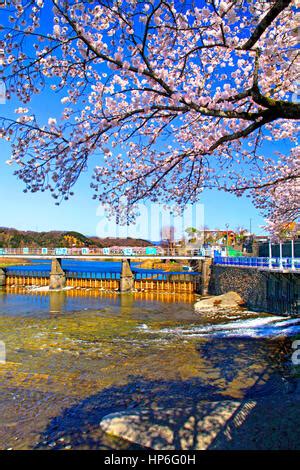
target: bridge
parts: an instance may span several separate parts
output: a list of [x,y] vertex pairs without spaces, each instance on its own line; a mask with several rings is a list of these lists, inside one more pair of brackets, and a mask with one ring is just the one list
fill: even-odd
[[[0,249],[0,286],[29,285],[36,285],[49,286],[50,290],[62,289],[66,287],[89,287],[113,289],[122,292],[129,292],[135,289],[144,289],[168,290],[172,292],[194,292],[199,291],[199,274],[207,272],[201,263],[206,263],[207,259],[199,254],[198,250],[181,253],[173,251],[158,249],[152,247],[147,250],[140,248],[135,249],[127,248],[108,249],[68,248],[44,248],[32,249],[26,248]],[[188,270],[177,272],[172,272],[161,270],[137,269],[129,264],[132,260],[141,261],[150,259],[165,260],[180,260],[193,265],[194,269],[190,266]],[[121,261],[121,271],[116,273],[107,263],[108,268],[99,270],[95,264],[95,269],[90,266],[83,270],[79,268],[75,270],[62,265],[62,260],[94,261],[98,260]],[[1,259],[28,260],[51,261],[51,269],[44,267],[35,268],[29,265],[21,268],[1,268]]]
[[0,255],[0,264],[1,262],[1,258],[14,259],[20,258],[21,259],[44,259],[48,260],[59,259],[96,260],[107,259],[105,260],[122,261],[125,257],[125,259],[136,260],[158,259],[165,260],[204,260],[206,257],[199,255],[160,255],[139,255],[135,254],[130,256],[125,254],[123,255],[103,255],[99,254],[97,255],[93,254],[89,255],[32,255],[14,255],[10,254],[8,255]]
[[[190,250],[185,252],[176,250],[166,250],[152,247],[147,250],[143,248],[118,248],[112,249],[62,248],[50,248],[30,249],[26,248],[10,249],[0,249],[0,286],[23,286],[34,285],[49,286],[49,289],[61,289],[65,287],[112,289],[124,292],[151,290],[164,291],[178,293],[190,293],[197,292],[203,295],[212,294],[219,295],[233,290],[241,294],[249,308],[276,313],[285,313],[300,314],[300,258],[268,257],[237,257],[205,256],[198,250]],[[183,260],[190,266],[189,271],[171,272],[160,270],[143,270],[130,265],[130,261],[140,261],[149,259],[170,260]],[[95,269],[90,267],[85,270],[80,269],[73,271],[62,265],[62,260],[80,260],[84,261],[101,260],[121,261],[121,269],[116,273],[109,272],[109,268],[100,273],[95,264]],[[37,273],[31,266],[24,267],[18,272],[17,268],[1,268],[1,262],[3,258],[39,260],[51,260],[51,270],[39,268]]]
[[134,248],[127,247],[125,248],[120,247],[119,249],[115,248],[101,248],[97,249],[81,248],[40,248],[36,249],[22,248],[0,248],[0,258],[11,258],[34,259],[50,259],[50,260],[58,258],[63,259],[74,259],[91,260],[110,259],[118,261],[126,258],[143,260],[155,258],[165,260],[173,259],[178,260],[200,260],[205,258],[205,252],[203,255],[198,249],[192,250],[165,249],[153,247],[146,247],[146,249],[142,247]]
[[213,264],[227,266],[235,266],[243,268],[254,268],[260,270],[279,272],[300,272],[300,258],[290,257],[238,257],[208,256],[207,250],[189,250],[165,249],[153,247],[148,249],[140,248],[120,248],[119,249],[105,248],[99,249],[77,248],[40,248],[36,249],[22,248],[12,248],[0,249],[0,264],[1,258],[16,259],[30,259],[37,260],[41,259],[50,260],[60,259],[89,260],[104,260],[121,261],[125,259],[136,260],[147,260],[151,259],[187,261],[188,262],[198,261],[200,262],[208,258],[213,259]]

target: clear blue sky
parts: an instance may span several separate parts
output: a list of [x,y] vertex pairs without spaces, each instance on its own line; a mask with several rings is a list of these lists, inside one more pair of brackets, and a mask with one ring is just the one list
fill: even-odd
[[[10,151],[9,146],[0,141],[0,226],[14,227],[24,230],[75,230],[88,235],[95,235],[99,219],[96,213],[98,205],[97,201],[92,200],[92,192],[89,187],[90,173],[83,174],[77,185],[74,197],[59,206],[55,206],[53,198],[47,193],[23,194],[23,185],[13,174],[13,167],[6,165],[5,161],[9,158]],[[237,198],[231,195],[215,192],[206,192],[201,201],[204,205],[205,217],[204,223],[212,228],[224,228],[227,222],[232,229],[240,225],[249,228],[250,217],[252,219],[252,230],[257,233],[262,233],[261,225],[265,222],[247,198]],[[157,226],[157,239],[159,239],[159,230]],[[107,236],[111,233],[103,232],[103,236]]]

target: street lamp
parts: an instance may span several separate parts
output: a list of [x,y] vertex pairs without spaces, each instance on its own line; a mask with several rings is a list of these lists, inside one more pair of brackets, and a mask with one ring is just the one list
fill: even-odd
[[225,224],[226,230],[226,245],[227,257],[228,255],[228,232],[229,224],[227,223]]

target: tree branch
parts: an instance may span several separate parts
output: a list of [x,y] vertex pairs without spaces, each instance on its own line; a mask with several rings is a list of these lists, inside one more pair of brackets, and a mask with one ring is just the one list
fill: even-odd
[[247,41],[242,48],[242,50],[249,50],[255,45],[262,35],[280,13],[291,4],[292,0],[277,0],[273,6],[257,26],[251,36]]

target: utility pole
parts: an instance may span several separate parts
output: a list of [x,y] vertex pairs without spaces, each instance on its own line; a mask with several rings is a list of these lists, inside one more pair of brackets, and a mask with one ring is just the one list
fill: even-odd
[[269,269],[272,269],[272,245],[271,238],[269,238]]
[[282,271],[283,267],[283,261],[282,256],[283,258],[282,244],[282,240],[280,240],[279,245],[280,256],[279,254],[280,260],[279,259],[280,264],[280,268]]
[[292,236],[291,243],[291,267],[293,271],[295,268],[295,257],[294,244],[294,240]]

